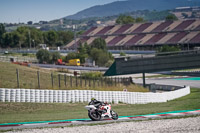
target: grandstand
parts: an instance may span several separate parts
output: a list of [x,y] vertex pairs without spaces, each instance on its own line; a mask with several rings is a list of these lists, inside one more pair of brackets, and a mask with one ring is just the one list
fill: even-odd
[[105,39],[108,49],[151,49],[151,50],[166,44],[166,45],[177,46],[177,45],[181,47],[182,49],[186,49],[200,46],[200,20],[198,19],[189,19],[189,20],[167,21],[141,23],[122,25],[120,25],[93,27],[88,30],[76,39],[76,45],[74,40],[65,46],[64,48],[69,49],[73,49],[75,48],[82,43],[86,43],[90,45],[94,39],[99,38],[99,37]]

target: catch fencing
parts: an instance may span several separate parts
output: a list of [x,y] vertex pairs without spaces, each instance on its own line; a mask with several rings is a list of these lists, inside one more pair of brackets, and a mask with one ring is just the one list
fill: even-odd
[[93,97],[101,101],[105,101],[118,104],[118,103],[137,104],[155,103],[166,102],[169,100],[171,100],[190,94],[190,88],[191,87],[187,86],[186,87],[176,90],[167,92],[159,93],[155,93],[149,92],[145,93],[137,92],[132,92],[112,91],[103,91],[83,90],[46,90],[26,89],[7,89],[1,88],[0,91],[0,101],[3,102],[22,102],[41,103],[68,103],[73,102],[71,103],[80,102],[89,102],[91,99]]

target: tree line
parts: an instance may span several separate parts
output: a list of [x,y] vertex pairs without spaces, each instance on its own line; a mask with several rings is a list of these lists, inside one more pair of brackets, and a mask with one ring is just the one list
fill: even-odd
[[[121,15],[116,19],[116,23],[119,24],[127,24],[142,23],[147,21],[143,18],[141,17],[139,17],[135,18],[129,15]],[[167,21],[174,21],[179,19],[173,14],[170,14],[166,16],[165,19]]]
[[15,30],[11,32],[6,32],[5,27],[3,24],[0,24],[0,47],[3,48],[35,48],[39,46],[39,44],[45,44],[50,47],[54,47],[66,45],[68,43],[74,38],[74,33],[71,31],[56,31],[52,30],[48,31],[42,31],[38,29],[31,27],[27,27],[25,26],[19,27]]
[[81,64],[84,64],[86,58],[89,58],[95,61],[96,65],[100,66],[104,66],[108,67],[113,63],[114,59],[114,58],[110,52],[108,52],[106,45],[106,44],[105,40],[101,38],[98,38],[94,40],[91,45],[86,44],[88,43],[80,44],[76,52],[72,52],[70,53],[66,56],[61,56],[59,52],[55,52],[51,53],[47,50],[42,49],[37,52],[36,55],[36,56],[39,61],[39,63],[54,63],[58,60],[57,59],[63,58],[61,59],[65,62],[67,62],[71,59],[80,59]]

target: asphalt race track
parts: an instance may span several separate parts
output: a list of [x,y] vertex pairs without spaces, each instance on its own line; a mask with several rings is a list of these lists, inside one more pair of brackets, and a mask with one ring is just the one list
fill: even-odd
[[44,68],[62,68],[74,70],[81,70],[96,71],[105,71],[109,68],[103,67],[90,67],[76,66],[71,66],[59,65],[45,64],[29,64],[32,66],[36,66]]
[[[161,77],[163,78],[158,79],[160,78],[146,78],[146,84],[154,83],[157,84],[169,85],[182,86],[189,86],[191,87],[200,88],[200,80],[187,80],[187,78],[183,78],[183,80],[181,80],[181,78],[176,79],[174,78],[165,78]],[[133,79],[133,82],[138,83],[143,83],[143,82],[141,78],[139,79]]]
[[[116,121],[117,120],[108,119],[100,121],[92,121],[89,119],[74,119],[70,120],[64,120],[48,121],[30,122],[9,123],[0,124],[0,130],[4,130],[19,129],[35,128],[48,127],[59,127],[72,125],[76,125],[91,124],[116,122]],[[152,114],[143,115],[131,116],[120,116],[118,120],[117,121],[128,121],[133,120],[131,121],[142,120],[155,119],[159,119],[169,117],[178,117],[192,115],[200,115],[200,109],[196,109],[198,110],[187,110],[177,111],[167,112]]]

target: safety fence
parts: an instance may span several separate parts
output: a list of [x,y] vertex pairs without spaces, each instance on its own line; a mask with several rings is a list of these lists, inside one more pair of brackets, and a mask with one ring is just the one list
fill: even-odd
[[137,92],[132,92],[112,91],[103,91],[83,90],[46,90],[26,89],[7,89],[1,88],[0,91],[0,101],[3,102],[21,102],[42,103],[66,103],[73,102],[71,103],[78,102],[89,102],[91,99],[93,97],[101,101],[105,101],[113,103],[118,103],[137,104],[156,103],[163,102],[167,102],[168,100],[172,100],[186,95],[190,93],[190,87],[188,86],[178,90],[170,91],[171,92],[155,93],[149,92],[145,93]]
[[58,69],[58,71],[57,72],[53,71],[43,70],[37,68],[33,69],[29,67],[19,67],[13,70],[13,66],[9,65],[4,65],[0,63],[0,73],[2,73],[0,76],[0,88],[19,88],[32,89],[36,89],[40,88],[45,89],[69,90],[80,88],[89,88],[110,87],[114,87],[124,84],[122,85],[127,85],[131,84],[131,80],[130,78],[116,77],[115,78],[109,77],[104,77],[100,76],[95,78],[82,75],[74,75],[76,76],[68,75],[64,72],[68,71],[64,69]]

